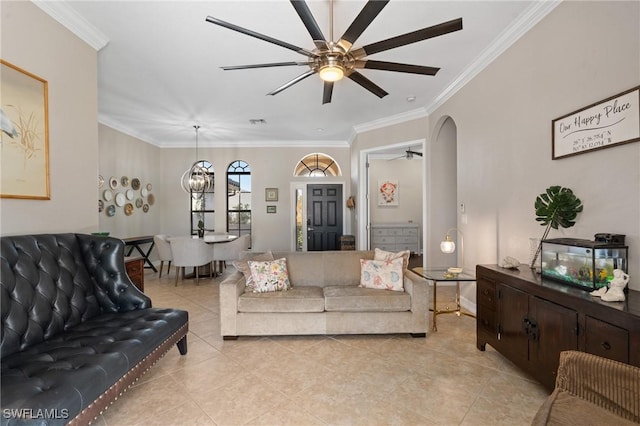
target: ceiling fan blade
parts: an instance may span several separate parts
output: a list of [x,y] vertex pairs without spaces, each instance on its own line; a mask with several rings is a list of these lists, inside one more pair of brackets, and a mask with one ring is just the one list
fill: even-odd
[[353,51],[352,54],[357,58],[361,58],[365,56],[414,43],[460,30],[462,29],[462,18],[453,20],[405,34],[367,45]]
[[326,40],[321,30],[311,12],[308,6],[304,0],[290,0],[292,5],[310,34],[312,39],[318,48],[326,48],[327,44]]
[[305,49],[288,43],[250,30],[207,15],[206,21],[211,23],[255,38],[289,49],[306,56],[311,57],[315,57],[315,54]]
[[390,0],[369,0],[345,32],[337,44],[342,47],[345,51],[349,51],[355,42],[387,4]]
[[361,74],[356,71],[354,71],[346,76],[364,88],[368,90],[380,98],[382,98],[389,93],[381,88]]
[[311,69],[310,70],[302,74],[272,91],[267,94],[269,95],[275,95],[295,84],[312,75],[316,73],[317,72]]
[[331,102],[333,89],[334,86],[334,82],[330,82],[326,81],[324,82],[323,93],[323,101],[322,103],[323,105]]
[[303,66],[309,64],[306,62],[280,62],[276,63],[272,63],[254,64],[246,65],[228,66],[224,66],[220,68],[226,71],[227,70],[238,70],[260,68],[276,67],[289,66]]
[[399,72],[428,75],[436,75],[440,68],[416,65],[398,63],[382,61],[368,60],[360,60],[355,62],[354,67],[357,68],[362,68]]
[[406,150],[406,153],[412,155],[417,155],[421,157],[424,155],[420,152],[415,151],[408,149],[410,150]]

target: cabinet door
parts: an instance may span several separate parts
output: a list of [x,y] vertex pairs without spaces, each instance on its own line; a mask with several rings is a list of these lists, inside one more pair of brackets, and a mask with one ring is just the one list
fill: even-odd
[[528,342],[524,327],[524,320],[527,316],[528,312],[528,303],[529,297],[527,293],[505,285],[498,283],[496,289],[498,300],[498,340],[495,348],[516,364],[522,366],[527,364],[528,356]]
[[578,346],[577,329],[577,312],[566,307],[535,297],[530,297],[529,318],[532,324],[529,331],[530,353],[530,360],[535,367],[538,378],[543,384],[550,388],[554,387],[559,361],[560,352],[566,350],[577,350]]

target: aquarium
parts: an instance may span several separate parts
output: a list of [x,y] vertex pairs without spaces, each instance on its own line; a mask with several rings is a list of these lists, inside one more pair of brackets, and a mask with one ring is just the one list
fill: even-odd
[[543,276],[588,290],[594,290],[606,286],[613,278],[613,269],[620,269],[627,273],[628,246],[618,243],[567,238],[542,240],[541,261],[541,271]]

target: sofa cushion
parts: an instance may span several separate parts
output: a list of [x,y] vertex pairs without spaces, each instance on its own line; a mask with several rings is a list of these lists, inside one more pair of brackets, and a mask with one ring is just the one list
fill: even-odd
[[403,260],[400,258],[395,258],[397,259],[386,261],[361,259],[361,272],[360,287],[396,291],[404,291],[403,284],[403,272],[402,268]]
[[325,307],[325,311],[359,312],[374,311],[399,312],[411,310],[411,297],[407,292],[402,292],[356,287],[358,286],[330,286],[324,288]]
[[248,290],[253,290],[255,287],[252,277],[251,271],[248,262],[249,260],[262,261],[274,260],[271,250],[263,253],[257,253],[255,254],[246,252],[241,254],[242,259],[231,262],[235,268],[244,275],[245,279],[245,285]]
[[323,312],[325,304],[322,288],[313,286],[307,286],[305,287],[295,287],[285,292],[256,293],[248,292],[241,294],[238,300],[238,312],[244,312],[277,313],[290,312]]
[[408,268],[410,257],[411,252],[408,250],[397,252],[390,252],[382,250],[376,247],[374,251],[374,260],[389,261],[401,258],[403,259],[403,263],[402,267],[404,273]]
[[288,275],[286,260],[285,257],[270,261],[248,261],[251,272],[252,279],[254,283],[253,292],[259,293],[290,290],[291,286]]

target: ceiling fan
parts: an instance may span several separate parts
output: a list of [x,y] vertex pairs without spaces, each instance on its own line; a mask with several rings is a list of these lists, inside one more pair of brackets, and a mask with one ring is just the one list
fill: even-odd
[[[335,41],[326,39],[304,0],[289,0],[309,33],[315,45],[314,49],[308,50],[207,15],[206,21],[291,50],[307,57],[306,61],[293,61],[221,67],[225,70],[235,70],[287,66],[308,66],[310,69],[267,94],[275,95],[317,72],[324,83],[323,96],[323,104],[331,103],[334,83],[345,76],[380,98],[389,94],[356,70],[363,68],[435,76],[439,68],[426,66],[371,60],[366,58],[370,55],[457,31],[462,29],[462,18],[456,19],[353,49],[353,45],[360,36],[387,4],[390,0],[369,0],[339,40]],[[330,0],[330,33],[333,34],[333,0]]]
[[420,157],[424,156],[423,155],[421,152],[414,151],[410,149],[409,149],[405,151],[405,154],[391,159],[391,160],[395,160],[403,158],[409,160],[413,159],[414,155],[416,155]]

